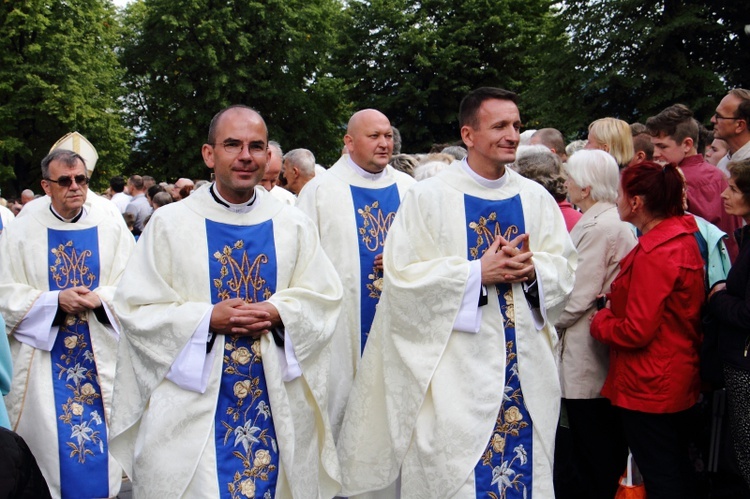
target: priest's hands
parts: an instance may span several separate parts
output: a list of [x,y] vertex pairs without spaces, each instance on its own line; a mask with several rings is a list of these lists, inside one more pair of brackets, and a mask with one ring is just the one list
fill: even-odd
[[497,236],[491,245],[481,258],[481,270],[482,284],[487,285],[502,283],[514,283],[527,282],[532,283],[536,278],[535,271],[532,259],[533,254],[529,249],[528,242],[529,234],[521,234],[509,242],[501,236]]
[[268,302],[248,303],[239,298],[222,301],[214,305],[211,315],[209,328],[216,333],[234,335],[248,335],[255,338],[268,333],[271,328],[282,324],[281,318],[275,306]]
[[61,309],[68,314],[79,314],[86,311],[95,309],[102,305],[101,300],[96,293],[83,286],[79,286],[60,291],[58,295],[58,304]]

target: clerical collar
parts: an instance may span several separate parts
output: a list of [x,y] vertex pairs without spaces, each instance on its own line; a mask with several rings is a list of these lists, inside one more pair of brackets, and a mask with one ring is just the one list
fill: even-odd
[[499,179],[493,180],[487,179],[481,176],[474,171],[469,165],[465,157],[461,162],[461,166],[468,175],[478,183],[486,188],[495,189],[502,187],[507,181],[508,176],[506,167],[504,174]]
[[242,214],[249,212],[255,208],[255,202],[257,195],[254,191],[251,198],[248,202],[237,204],[229,202],[223,198],[215,187],[215,183],[211,183],[209,190],[212,196],[217,203],[223,206],[229,211]]
[[79,221],[87,216],[87,212],[82,205],[81,209],[78,214],[71,218],[67,219],[62,217],[53,207],[51,203],[49,207],[51,212],[56,218],[65,223],[75,223]]
[[363,169],[354,162],[348,154],[346,158],[349,165],[353,170],[356,173],[363,178],[375,181],[380,179],[386,175],[386,170],[376,173],[372,173],[367,171]]

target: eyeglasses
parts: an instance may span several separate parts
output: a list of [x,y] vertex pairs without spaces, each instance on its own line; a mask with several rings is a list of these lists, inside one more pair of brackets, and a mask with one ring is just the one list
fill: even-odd
[[723,119],[726,120],[739,120],[743,118],[738,117],[731,117],[723,116],[717,113],[716,112],[713,116],[714,119],[719,120]]
[[232,140],[228,140],[221,143],[211,145],[215,146],[219,145],[222,146],[227,153],[233,155],[239,155],[246,145],[248,152],[251,156],[260,157],[265,155],[267,151],[267,145],[262,142],[251,142],[246,144],[240,141]]
[[55,180],[49,178],[45,178],[46,181],[56,183],[60,186],[66,188],[70,187],[75,180],[76,185],[83,186],[87,185],[90,179],[85,174],[81,174],[73,177],[69,176],[62,176]]

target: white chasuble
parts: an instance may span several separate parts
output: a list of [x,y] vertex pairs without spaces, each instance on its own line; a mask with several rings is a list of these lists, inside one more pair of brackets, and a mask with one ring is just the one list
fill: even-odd
[[[25,439],[34,454],[54,497],[75,498],[108,497],[116,495],[120,489],[122,470],[109,454],[108,431],[117,345],[116,331],[108,325],[113,318],[103,309],[75,315],[58,314],[59,322],[53,321],[54,309],[48,322],[35,320],[33,336],[46,339],[40,345],[21,332],[38,312],[34,307],[52,292],[79,286],[89,287],[112,310],[111,302],[116,284],[135,245],[134,239],[122,222],[95,208],[77,223],[65,223],[54,216],[48,206],[8,225],[0,242],[0,309],[5,317],[14,360],[14,373],[11,390],[5,399],[13,429]],[[57,297],[52,295],[51,306],[57,308]]]
[[[233,213],[214,200],[208,187],[179,202],[157,210],[147,225],[115,298],[123,325],[114,400],[111,449],[133,480],[134,496],[141,498],[188,497],[332,497],[339,490],[340,473],[327,415],[328,344],[335,324],[342,290],[332,265],[322,250],[311,221],[296,209],[282,204],[261,188],[255,188],[255,207],[248,213]],[[303,374],[288,382],[282,379],[283,350],[268,333],[255,341],[220,335],[202,360],[210,372],[204,392],[182,388],[166,377],[171,367],[211,310],[212,303],[239,296],[249,301],[268,301],[276,307],[284,324],[286,338],[292,345]]]
[[[401,494],[409,498],[468,498],[500,496],[502,491],[539,498],[553,497],[552,464],[560,394],[554,349],[558,340],[553,321],[563,309],[573,284],[576,255],[557,205],[542,187],[506,168],[506,181],[498,188],[483,187],[455,163],[435,177],[421,182],[407,192],[389,234],[384,256],[384,287],[369,339],[350,398],[339,441],[345,494],[354,495],[387,488],[401,473]],[[545,320],[537,326],[522,284],[505,287],[488,286],[488,303],[481,307],[481,324],[477,334],[452,330],[466,289],[472,259],[477,258],[495,235],[516,236],[515,231],[528,233],[539,290],[541,315]]]
[[383,252],[385,239],[401,200],[406,192],[415,182],[413,178],[388,166],[376,179],[361,177],[353,168],[345,155],[325,173],[315,177],[300,194],[296,206],[310,216],[317,225],[322,245],[335,267],[344,287],[342,310],[332,341],[331,369],[335,375],[330,378],[330,405],[329,412],[335,435],[338,434],[348,396],[370,329],[382,288],[382,272],[374,266],[375,257]]

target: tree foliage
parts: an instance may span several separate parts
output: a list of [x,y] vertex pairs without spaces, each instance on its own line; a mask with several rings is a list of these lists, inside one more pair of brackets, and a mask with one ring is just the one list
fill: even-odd
[[547,38],[536,53],[540,63],[540,71],[527,92],[536,122],[543,126],[554,126],[572,132],[585,130],[589,122],[605,116],[613,116],[630,122],[647,118],[674,103],[683,103],[691,107],[699,118],[706,122],[726,90],[726,83],[740,84],[742,60],[747,68],[747,53],[738,51],[747,38],[742,32],[740,10],[737,2],[705,2],[698,0],[661,0],[649,2],[642,0],[568,0],[563,3]]
[[0,4],[0,181],[16,180],[6,183],[12,193],[27,187],[39,192],[40,162],[54,143],[66,133],[77,130],[89,139],[97,149],[100,157],[95,178],[107,182],[110,174],[118,172],[128,154],[127,140],[130,133],[122,121],[120,103],[122,72],[113,48],[119,33],[111,2],[104,0],[70,0],[53,2],[40,0],[15,0]]
[[133,5],[126,14],[127,35],[123,44],[123,60],[129,72],[127,84],[133,93],[128,103],[131,122],[138,130],[139,136],[131,162],[134,169],[173,179],[181,176],[204,177],[208,174],[200,156],[200,145],[205,142],[208,125],[213,115],[227,105],[242,103],[257,109],[267,121],[271,138],[278,140],[286,148],[307,147],[320,157],[332,159],[331,150],[337,155],[341,147],[331,132],[341,126],[341,108],[336,80],[328,72],[329,55],[333,34],[331,25],[340,13],[340,5],[334,0],[269,0],[264,2],[243,0],[146,0]]
[[432,144],[460,139],[457,123],[458,107],[461,99],[468,91],[481,86],[497,86],[520,91],[528,77],[532,63],[526,55],[525,48],[535,44],[539,33],[538,27],[548,15],[550,2],[546,0],[429,0],[418,2],[403,0],[357,0],[349,3],[345,25],[340,31],[338,70],[348,85],[347,98],[359,108],[374,107],[385,113],[402,134],[405,151],[421,152],[429,149]]

